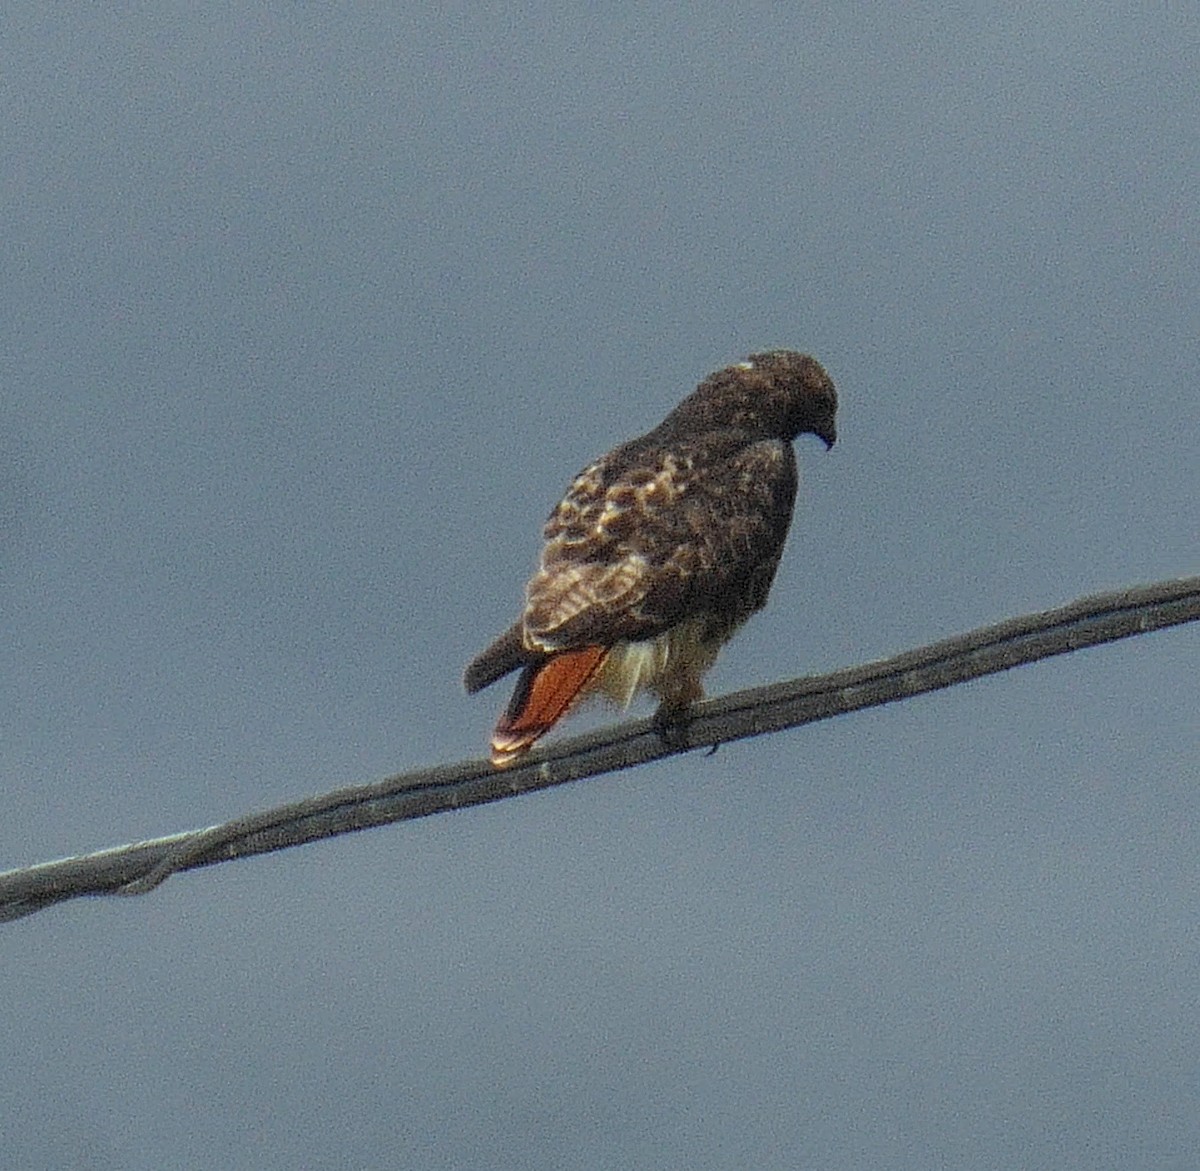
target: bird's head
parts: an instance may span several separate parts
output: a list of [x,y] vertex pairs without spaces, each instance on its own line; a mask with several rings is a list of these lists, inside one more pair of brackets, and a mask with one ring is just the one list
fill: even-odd
[[765,424],[782,432],[782,436],[792,440],[800,434],[811,433],[819,437],[829,450],[836,440],[836,420],[837,398],[834,384],[820,363],[810,356],[795,351],[782,349],[752,354],[747,360],[728,368],[733,378],[755,389],[753,400]]
[[813,357],[790,350],[772,350],[753,354],[749,358],[714,372],[671,412],[658,429],[673,432],[732,430],[744,432],[754,439],[794,440],[799,434],[814,433],[830,448],[836,440],[836,390],[822,366]]

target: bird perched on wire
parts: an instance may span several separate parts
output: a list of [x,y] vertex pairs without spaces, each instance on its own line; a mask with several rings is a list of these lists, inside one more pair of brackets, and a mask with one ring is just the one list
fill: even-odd
[[491,761],[500,768],[515,762],[586,695],[600,693],[626,706],[640,689],[659,697],[659,719],[668,725],[703,695],[702,678],[727,640],[767,600],[790,524],[799,480],[792,440],[812,432],[830,448],[835,443],[836,390],[817,360],[792,350],[765,351],[711,374],[653,430],[610,451],[578,474],[546,522],[540,566],[528,584],[520,619],[468,665],[463,683],[472,694],[517,669],[522,673],[491,738]]

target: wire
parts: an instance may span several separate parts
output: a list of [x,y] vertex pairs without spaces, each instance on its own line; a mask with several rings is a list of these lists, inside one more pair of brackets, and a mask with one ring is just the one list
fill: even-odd
[[1061,608],[1016,618],[873,663],[743,691],[694,706],[682,722],[664,729],[652,719],[629,721],[538,749],[518,765],[500,771],[481,759],[408,772],[370,785],[347,788],[213,826],[0,873],[0,922],[17,919],[62,901],[86,895],[146,893],[176,873],[382,825],[491,802],[630,767],[683,752],[802,725],[955,685],[1033,661],[1200,619],[1200,575],[1086,598]]

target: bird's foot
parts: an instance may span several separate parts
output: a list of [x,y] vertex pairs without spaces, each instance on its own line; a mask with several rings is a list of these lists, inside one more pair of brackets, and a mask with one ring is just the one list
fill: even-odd
[[[681,752],[700,746],[692,742],[690,735],[691,717],[691,705],[669,705],[664,703],[658,708],[653,718],[654,729],[665,747],[674,752]],[[712,755],[719,745],[714,744],[709,747],[707,755]]]

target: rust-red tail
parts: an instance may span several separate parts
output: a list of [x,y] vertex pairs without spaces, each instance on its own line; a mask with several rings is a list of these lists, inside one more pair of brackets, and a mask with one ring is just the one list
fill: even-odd
[[493,732],[491,760],[496,767],[503,767],[513,763],[570,710],[602,666],[610,650],[602,646],[593,646],[558,654],[539,663],[525,666],[508,706]]

